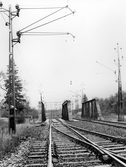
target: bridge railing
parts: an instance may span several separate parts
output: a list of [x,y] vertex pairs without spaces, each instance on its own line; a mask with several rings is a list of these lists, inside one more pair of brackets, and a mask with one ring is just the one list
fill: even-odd
[[98,100],[99,99],[94,99],[87,101],[83,103],[82,104],[82,113],[81,117],[83,118],[90,119],[94,119],[99,120],[97,119],[102,119],[102,116],[99,103]]

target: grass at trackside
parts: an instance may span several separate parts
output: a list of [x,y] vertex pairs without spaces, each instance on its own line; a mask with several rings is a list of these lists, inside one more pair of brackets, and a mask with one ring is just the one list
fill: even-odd
[[27,128],[28,130],[30,126],[31,128],[31,125],[27,123],[28,124],[22,124],[16,125],[16,134],[12,135],[9,135],[8,130],[8,123],[7,119],[5,122],[3,119],[0,119],[0,159],[2,159],[5,155],[9,154],[15,150],[15,149],[20,143],[22,139],[20,138],[24,137],[25,138],[27,134]]
[[4,119],[0,119],[0,128],[4,127],[2,128],[8,128],[8,122],[4,121]]
[[[105,114],[107,115],[103,115],[104,120],[107,121],[111,121],[115,122],[118,121],[118,115],[116,114]],[[126,116],[124,114],[124,122],[126,122]]]
[[[116,121],[114,122],[118,121],[118,115],[113,113],[108,113],[106,114],[102,114],[103,119],[106,121]],[[80,118],[81,118],[81,113],[78,114],[73,117],[77,118],[75,117]],[[124,115],[124,122],[126,122],[126,115]]]
[[47,126],[43,126],[43,129],[39,124],[36,128],[34,124],[29,124],[31,123],[27,122],[23,124],[16,124],[16,134],[10,135],[8,133],[8,120],[4,121],[0,119],[0,161],[3,157],[4,158],[9,155],[10,155],[10,153],[15,151],[17,147],[22,141],[26,141],[28,139],[33,138],[40,139],[40,140],[44,138],[44,135],[46,139],[47,138],[46,133],[44,134],[43,135],[44,131],[45,130],[42,130],[47,128]]

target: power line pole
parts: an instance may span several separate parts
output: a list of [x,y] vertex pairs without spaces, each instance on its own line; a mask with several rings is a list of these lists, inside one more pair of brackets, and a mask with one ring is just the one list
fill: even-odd
[[15,79],[14,68],[14,63],[13,48],[13,39],[12,24],[12,17],[11,4],[9,7],[9,112],[10,110],[9,118],[10,116],[9,121],[9,134],[12,129],[13,134],[14,133],[16,133],[16,129],[15,116],[16,115],[15,112],[15,82],[14,77]]
[[11,7],[11,5],[9,5],[9,133],[11,133],[11,130],[15,135],[16,131],[16,119],[15,121],[16,116],[16,112],[15,108],[16,110],[15,99],[15,76],[14,59],[14,53],[13,51],[14,45],[18,43],[19,41],[20,43],[19,38],[14,39],[13,36],[13,28],[12,24],[13,18],[15,18],[17,15],[19,18],[19,12],[20,10],[19,5],[16,5],[15,7],[17,11],[16,12],[12,12]]
[[[12,25],[13,17],[14,19],[17,15],[19,18],[19,12],[20,10],[19,5],[15,5],[16,11],[12,12],[11,7],[11,5],[9,5],[9,10],[2,7],[3,5],[1,1],[0,4],[0,10],[1,8],[0,12],[2,12],[8,16],[9,18],[9,22],[6,22],[5,25],[8,26],[9,26],[9,88],[8,93],[7,91],[8,97],[9,119],[8,124],[9,134],[12,133],[16,133],[16,124],[15,119],[16,115],[15,110],[15,76],[14,63],[14,59],[13,48],[15,44],[19,42],[19,39],[13,39],[13,29]],[[9,14],[6,14],[7,13]]]
[[119,49],[123,49],[121,48],[119,48],[119,44],[117,42],[117,48],[118,49],[114,48],[116,51],[118,55],[118,65],[117,63],[118,69],[118,121],[123,121],[124,120],[124,116],[122,108],[123,109],[122,92],[122,88],[121,75],[121,71],[120,66],[121,68],[120,62]]

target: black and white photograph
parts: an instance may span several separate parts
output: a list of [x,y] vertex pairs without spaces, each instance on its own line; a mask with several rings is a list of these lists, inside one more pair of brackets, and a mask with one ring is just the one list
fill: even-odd
[[126,0],[8,0],[0,0],[0,167],[126,167],[126,79],[125,75],[126,71]]

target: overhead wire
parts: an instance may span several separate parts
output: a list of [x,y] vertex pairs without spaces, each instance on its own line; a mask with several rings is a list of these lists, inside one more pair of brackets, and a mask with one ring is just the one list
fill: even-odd
[[[73,13],[73,12],[69,7],[68,5],[68,9]],[[74,11],[74,13],[75,13],[75,12]]]
[[58,35],[56,36],[61,35],[70,35],[74,38],[73,39],[74,42],[75,36],[74,35],[68,32],[28,32],[21,35],[28,36],[52,36],[56,35],[54,36]]
[[47,35],[45,36],[50,35],[48,36],[53,35],[68,35],[70,33],[62,32],[28,32],[22,35],[31,35],[29,36],[34,35],[44,35],[42,36]]
[[25,9],[23,10],[28,9],[58,9],[63,7],[35,7],[37,8],[33,7],[23,7],[25,8],[21,7],[23,8],[20,7],[20,9]]
[[61,19],[70,15],[74,13],[70,13],[68,14],[63,16],[56,19],[52,20],[48,22],[35,27],[30,29],[20,33],[23,35],[23,34],[38,28],[46,25]]
[[2,17],[6,24],[6,20],[3,15],[1,11],[0,13]]
[[20,32],[25,29],[39,22],[52,15],[64,9],[66,7],[62,7],[62,8],[54,12],[53,12],[50,14],[32,23],[20,30]]
[[115,73],[115,71],[106,66],[102,64],[97,61],[95,62],[103,66],[111,71]]

